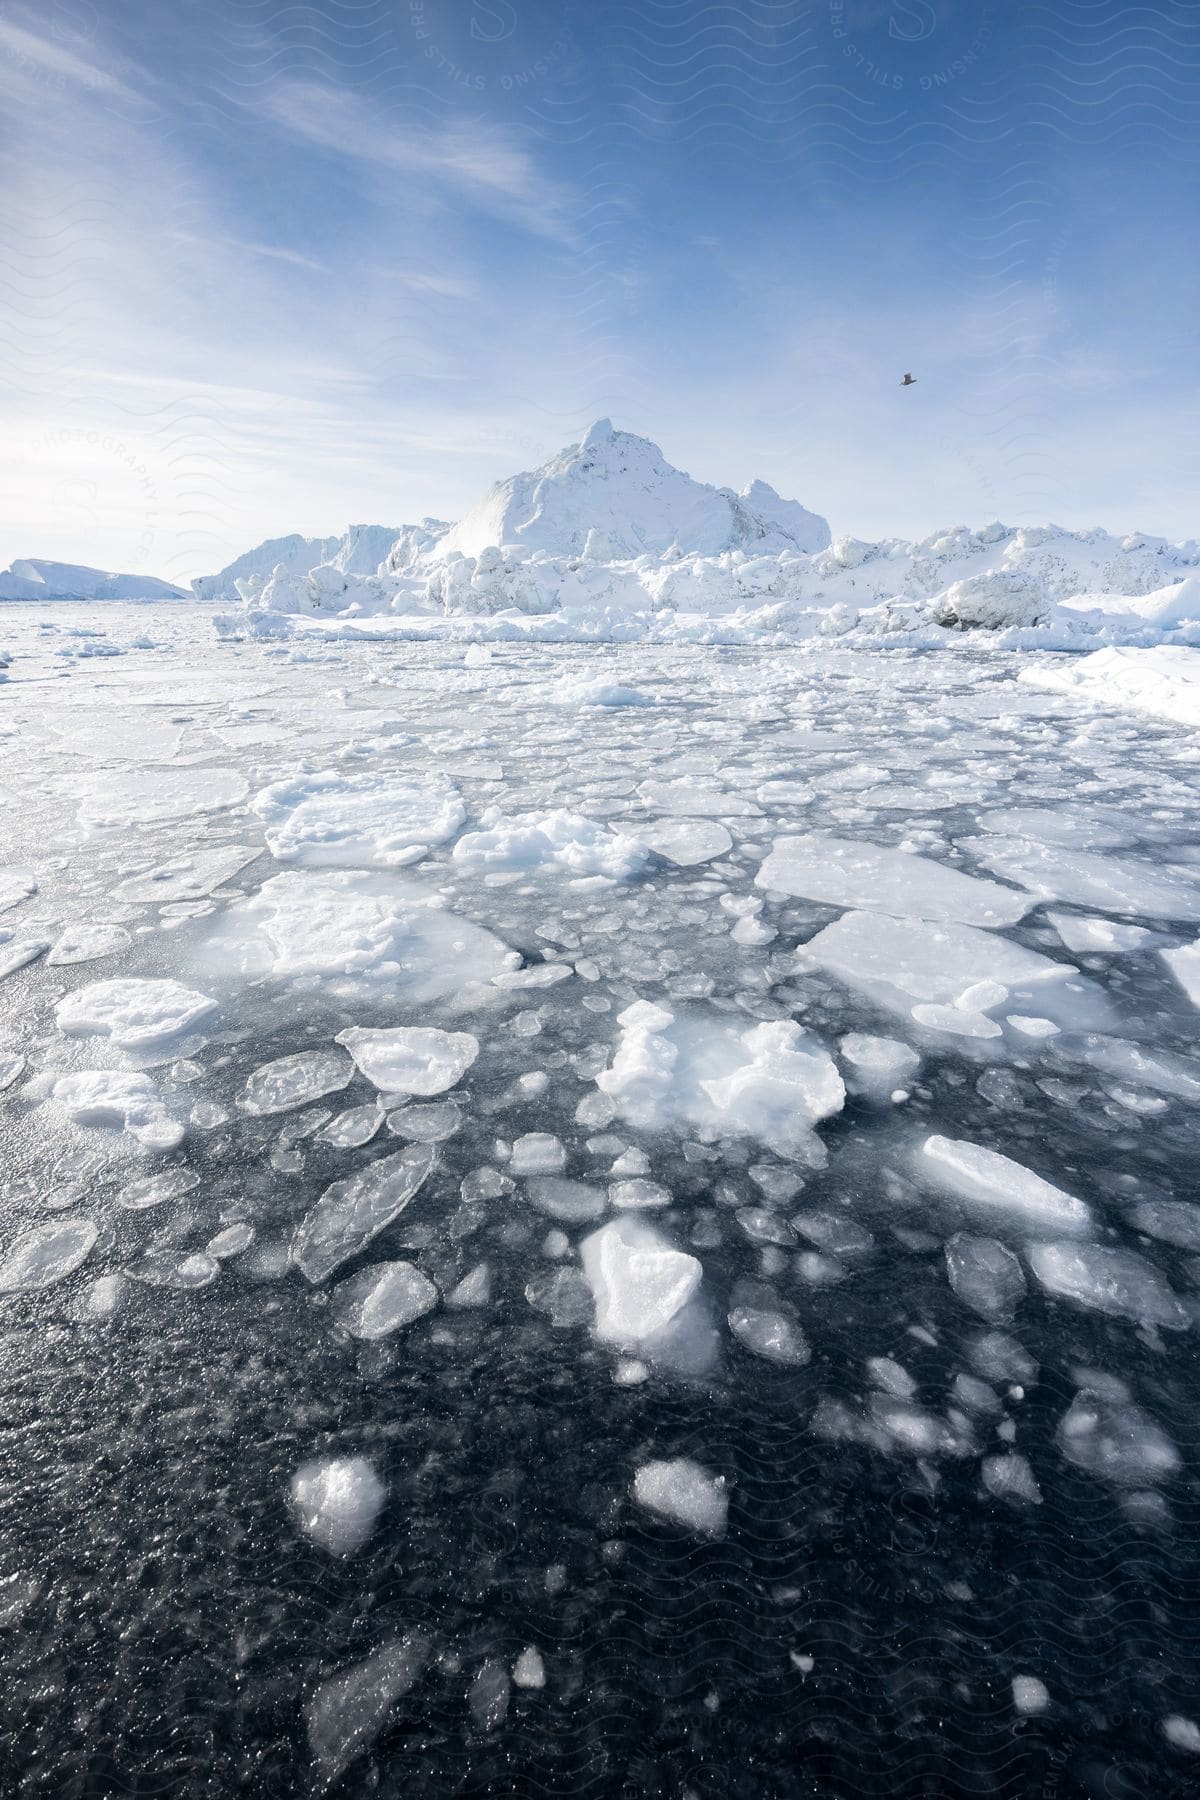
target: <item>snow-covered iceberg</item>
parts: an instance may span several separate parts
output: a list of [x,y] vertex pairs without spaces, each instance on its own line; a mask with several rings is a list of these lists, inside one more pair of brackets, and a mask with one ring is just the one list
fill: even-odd
[[187,590],[157,578],[126,573],[116,573],[82,565],[76,565],[37,558],[15,560],[6,571],[0,572],[0,601],[119,601],[188,599]]

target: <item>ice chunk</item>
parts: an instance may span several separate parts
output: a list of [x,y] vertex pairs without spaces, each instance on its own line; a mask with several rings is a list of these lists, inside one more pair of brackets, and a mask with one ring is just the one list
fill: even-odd
[[291,1483],[291,1499],[305,1535],[335,1556],[347,1556],[358,1550],[370,1537],[388,1494],[369,1459],[358,1457],[309,1461],[298,1470]]
[[515,1685],[522,1689],[537,1690],[544,1688],[546,1679],[543,1659],[535,1647],[527,1645],[513,1666],[512,1679]]
[[688,1457],[650,1461],[637,1468],[633,1488],[635,1498],[642,1507],[701,1536],[719,1538],[725,1535],[728,1511],[727,1483],[724,1477],[715,1476]]
[[1067,949],[1074,954],[1093,953],[1110,953],[1114,954],[1135,952],[1155,936],[1146,928],[1086,915],[1047,910],[1046,916]]
[[[1108,1012],[1103,996],[1080,976],[1079,971],[988,932],[964,925],[939,925],[864,912],[849,912],[800,947],[799,965],[824,968],[888,1009],[909,1016],[915,1003],[950,1007],[985,979],[1004,991],[997,1004],[1054,1018],[1058,1023],[1101,1023]],[[994,1009],[987,1005],[975,1010],[979,1016]]]
[[1162,959],[1183,990],[1190,1002],[1200,1008],[1200,939],[1191,945],[1162,952]]
[[1026,1383],[1032,1381],[1037,1371],[1037,1365],[1016,1340],[999,1330],[982,1333],[968,1341],[966,1348],[971,1365],[988,1380]]
[[451,1089],[474,1062],[479,1052],[479,1039],[468,1033],[454,1033],[431,1027],[396,1027],[383,1029],[353,1028],[338,1034],[336,1041],[347,1048],[361,1072],[381,1091],[429,1096]]
[[1190,1315],[1159,1272],[1135,1252],[1106,1246],[1048,1243],[1033,1246],[1028,1252],[1030,1267],[1046,1292],[1092,1310],[1146,1324],[1182,1330],[1191,1323]]
[[1130,1223],[1138,1230],[1153,1238],[1175,1245],[1191,1252],[1200,1252],[1200,1206],[1190,1202],[1148,1201],[1132,1207],[1128,1215]]
[[734,1303],[728,1315],[728,1324],[735,1337],[753,1354],[773,1363],[790,1367],[804,1367],[811,1359],[811,1350],[794,1308],[779,1300],[772,1290],[755,1283],[740,1283],[733,1296]]
[[678,866],[694,866],[724,855],[732,846],[732,839],[727,829],[715,820],[679,818],[661,820],[648,824],[637,824],[632,833],[640,843],[657,856]]
[[587,1184],[554,1176],[533,1176],[526,1181],[526,1191],[531,1201],[540,1212],[565,1223],[578,1223],[595,1219],[606,1210],[606,1197],[603,1190]]
[[412,1322],[435,1308],[439,1299],[437,1287],[412,1263],[405,1261],[373,1263],[337,1285],[332,1294],[332,1315],[352,1336],[374,1341]]
[[778,838],[755,878],[759,887],[840,907],[868,909],[898,917],[998,928],[1018,922],[1033,904],[1028,894],[971,876],[927,858],[857,840],[817,833]]
[[1090,1065],[1106,1074],[1195,1102],[1200,1100],[1200,1063],[1164,1050],[1150,1050],[1124,1040],[1092,1034],[1071,1048]]
[[385,1645],[373,1655],[319,1684],[305,1710],[307,1733],[319,1781],[331,1787],[380,1733],[395,1703],[414,1686],[428,1661],[431,1645],[426,1633],[413,1631]]
[[123,978],[91,983],[67,995],[57,1006],[57,1021],[64,1034],[83,1036],[107,1036],[123,1050],[156,1050],[189,1030],[216,1010],[215,1001],[170,979],[146,978]]
[[1086,1388],[1079,1392],[1060,1422],[1055,1439],[1065,1458],[1095,1476],[1121,1487],[1144,1488],[1171,1477],[1180,1468],[1180,1457],[1173,1443],[1155,1422],[1132,1402],[1113,1393]]
[[12,1087],[24,1072],[27,1066],[27,1060],[24,1056],[0,1054],[0,1094]]
[[408,1004],[419,1005],[457,994],[514,966],[517,959],[496,937],[482,928],[429,904],[431,893],[399,878],[340,871],[310,874],[292,871],[269,878],[254,897],[231,906],[207,943],[205,954],[214,968],[225,975],[231,967],[251,976],[270,975],[280,979],[357,977],[387,989]]
[[397,867],[419,861],[432,847],[449,839],[465,821],[466,813],[458,790],[445,778],[425,771],[419,780],[405,780],[392,771],[354,773],[328,769],[275,783],[259,791],[252,803],[254,812],[265,822],[267,846],[277,860],[306,867],[378,868]]
[[1091,1230],[1091,1214],[1087,1205],[1001,1153],[964,1141],[933,1135],[925,1140],[917,1160],[918,1173],[925,1180],[970,1206],[1003,1219],[1015,1229],[1025,1233],[1086,1236]]
[[982,865],[1045,900],[1064,901],[1109,912],[1194,921],[1200,920],[1200,882],[1189,878],[1183,870],[1172,872],[1145,861],[1072,850],[1019,838],[988,838],[970,839],[968,845]]
[[49,940],[43,938],[33,939],[12,939],[6,932],[0,932],[0,979],[14,973],[34,962],[50,948]]
[[120,830],[194,816],[227,808],[244,799],[249,789],[246,780],[233,769],[213,767],[171,767],[148,769],[110,770],[95,778],[79,805],[77,819],[87,834]]
[[1193,1755],[1200,1755],[1200,1728],[1195,1721],[1180,1715],[1168,1715],[1162,1722],[1162,1732],[1167,1741],[1175,1748]]
[[992,1455],[983,1459],[981,1473],[985,1488],[996,1497],[1016,1503],[1041,1504],[1042,1497],[1028,1460],[1017,1452]]
[[472,1719],[478,1729],[490,1733],[502,1724],[507,1714],[510,1701],[511,1683],[507,1670],[499,1659],[491,1658],[483,1663],[473,1679],[469,1693],[469,1708]]
[[578,876],[601,876],[623,882],[639,871],[647,860],[647,850],[632,837],[566,810],[509,817],[492,807],[483,816],[481,830],[464,834],[457,842],[452,853],[455,862],[469,868],[494,869],[525,869],[552,868]]
[[670,1205],[672,1198],[670,1191],[657,1182],[640,1177],[630,1177],[610,1184],[608,1194],[611,1204],[618,1209],[632,1210],[653,1209]]
[[229,1225],[213,1236],[205,1246],[206,1253],[219,1261],[225,1260],[241,1254],[253,1243],[256,1234],[253,1226],[246,1222],[240,1221]]
[[1013,1678],[1011,1685],[1015,1710],[1023,1716],[1034,1716],[1043,1714],[1049,1709],[1050,1699],[1048,1690],[1042,1680],[1030,1675],[1018,1675]]
[[165,1152],[177,1148],[185,1136],[185,1128],[170,1115],[150,1077],[142,1073],[121,1073],[109,1071],[90,1071],[59,1077],[54,1084],[53,1095],[75,1123],[88,1126],[124,1128],[144,1149]]
[[839,1050],[845,1069],[847,1084],[851,1090],[878,1101],[885,1101],[915,1075],[920,1066],[920,1057],[911,1047],[896,1039],[855,1032],[840,1039]]
[[82,1217],[73,1216],[57,1218],[36,1228],[15,1243],[0,1262],[0,1292],[6,1293],[42,1290],[62,1281],[80,1267],[90,1253],[98,1237],[98,1229],[92,1221]]
[[377,1103],[368,1103],[348,1110],[336,1116],[321,1132],[322,1139],[340,1148],[357,1148],[374,1138],[385,1116]]
[[33,895],[37,890],[37,880],[31,868],[13,865],[0,866],[0,913],[5,912]]
[[509,1166],[514,1175],[550,1175],[562,1170],[566,1164],[566,1152],[560,1140],[552,1134],[536,1132],[523,1135],[514,1142]]
[[1025,1281],[1019,1261],[1010,1251],[993,1239],[959,1233],[945,1245],[946,1264],[951,1287],[964,1303],[986,1318],[998,1319],[1010,1316],[1025,1293]]
[[427,1146],[411,1146],[372,1163],[328,1187],[300,1225],[293,1244],[292,1259],[311,1283],[320,1283],[394,1221],[414,1197],[434,1167],[436,1152]]
[[760,809],[752,803],[719,787],[687,777],[672,780],[648,780],[641,783],[637,791],[640,799],[647,808],[674,817],[760,817]]
[[274,1060],[255,1069],[247,1079],[238,1104],[252,1115],[273,1115],[293,1109],[345,1088],[353,1077],[353,1066],[348,1058],[331,1050],[297,1053]]
[[581,1247],[583,1270],[595,1303],[595,1329],[600,1339],[649,1353],[663,1340],[699,1290],[703,1267],[695,1257],[674,1249],[641,1219],[627,1215],[605,1225],[585,1239]]
[[46,964],[53,966],[63,966],[97,960],[116,953],[132,944],[131,934],[118,924],[84,923],[64,931],[50,949]]
[[822,1046],[791,1021],[764,1022],[745,1031],[702,1017],[680,1018],[648,1002],[637,1002],[620,1014],[621,1039],[610,1067],[596,1076],[597,1086],[613,1099],[621,1115],[640,1127],[658,1127],[681,1120],[729,1134],[753,1136],[782,1155],[813,1154],[813,1127],[843,1106],[846,1089],[834,1063]]
[[446,1305],[453,1310],[465,1310],[487,1305],[491,1297],[491,1269],[487,1263],[480,1263],[467,1273],[446,1296]]
[[148,873],[128,878],[114,890],[114,898],[122,902],[157,904],[187,902],[202,899],[231,879],[245,866],[261,854],[256,846],[218,845],[210,847],[199,846],[171,859]]
[[116,1203],[124,1209],[135,1211],[151,1209],[192,1191],[200,1185],[200,1176],[191,1170],[176,1166],[161,1169],[126,1184],[116,1195]]

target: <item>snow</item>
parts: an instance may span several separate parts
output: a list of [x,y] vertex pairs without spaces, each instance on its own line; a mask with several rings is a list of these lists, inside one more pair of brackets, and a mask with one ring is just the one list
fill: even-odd
[[[1110,646],[1068,663],[1041,666],[1022,671],[1021,679],[1036,687],[1071,696],[1091,706],[1143,713],[1179,725],[1200,728],[1200,649],[1180,646],[1142,648]],[[1193,576],[1182,585],[1192,596],[1200,596],[1200,580]],[[1191,621],[1200,620],[1200,599],[1195,599],[1186,607]],[[1165,617],[1158,622],[1165,626],[1175,621]]]
[[331,1302],[334,1319],[353,1336],[367,1340],[377,1340],[414,1321],[433,1309],[439,1299],[437,1287],[414,1265],[406,1261],[392,1261],[369,1265],[339,1284],[333,1291]]
[[647,1461],[636,1470],[633,1487],[634,1496],[638,1504],[658,1517],[668,1520],[698,1535],[711,1538],[723,1538],[727,1527],[728,1501],[727,1484],[723,1477],[715,1476],[689,1457]]
[[310,1051],[286,1056],[260,1066],[248,1076],[238,1103],[248,1113],[261,1116],[281,1113],[309,1103],[345,1088],[353,1077],[353,1067],[347,1058],[331,1051]]
[[1078,1306],[1143,1324],[1183,1330],[1191,1324],[1190,1314],[1156,1268],[1132,1250],[1107,1246],[1049,1242],[1032,1246],[1028,1254],[1030,1267],[1044,1290],[1053,1297],[1067,1299]]
[[468,832],[459,838],[452,853],[455,863],[478,869],[529,869],[550,868],[577,876],[600,876],[620,882],[637,873],[646,860],[647,852],[635,839],[571,811],[561,810],[512,817],[504,815],[499,808],[489,808],[483,815],[480,830]]
[[43,1224],[19,1239],[9,1249],[0,1262],[0,1293],[39,1291],[61,1282],[82,1265],[95,1245],[99,1234],[97,1226],[89,1219],[78,1217],[62,1217]]
[[847,908],[865,908],[899,917],[991,927],[1013,925],[1032,904],[1027,894],[986,881],[982,881],[921,856],[824,834],[776,838],[772,851],[762,863],[755,882],[764,889]]
[[218,1003],[172,979],[129,977],[91,983],[67,995],[57,1006],[57,1019],[60,1030],[70,1036],[104,1036],[124,1050],[160,1050],[210,1016]]
[[742,1031],[702,1014],[684,1016],[640,1000],[619,1015],[620,1039],[608,1068],[596,1075],[597,1087],[613,1101],[619,1115],[638,1127],[660,1128],[681,1122],[711,1127],[727,1134],[752,1136],[778,1152],[820,1158],[812,1127],[842,1109],[846,1089],[832,1059],[820,1043],[792,1021],[765,1022]]
[[292,1244],[292,1260],[310,1282],[317,1285],[362,1249],[402,1213],[434,1168],[434,1151],[415,1145],[385,1157],[330,1185],[301,1222]]
[[479,1054],[479,1040],[470,1033],[449,1032],[433,1027],[396,1027],[388,1028],[350,1028],[339,1034],[336,1041],[348,1050],[356,1066],[377,1088],[388,1093],[427,1096],[441,1093],[456,1085]]
[[925,1140],[915,1164],[920,1178],[983,1215],[991,1214],[1015,1231],[1086,1236],[1092,1225],[1090,1209],[1081,1201],[1010,1158],[987,1147],[934,1134]]
[[165,1152],[176,1148],[183,1140],[186,1130],[169,1112],[154,1081],[147,1074],[90,1071],[64,1075],[55,1081],[52,1094],[74,1123],[94,1127],[115,1127],[128,1133],[144,1150]]
[[369,1459],[360,1456],[307,1462],[294,1474],[289,1495],[301,1529],[313,1542],[337,1557],[352,1555],[371,1537],[388,1493]]
[[335,770],[324,770],[268,785],[253,798],[253,811],[265,822],[267,846],[276,860],[305,867],[383,868],[403,866],[421,860],[431,848],[453,836],[467,818],[458,790],[446,779],[429,775],[419,783],[400,779],[388,771],[349,774]]

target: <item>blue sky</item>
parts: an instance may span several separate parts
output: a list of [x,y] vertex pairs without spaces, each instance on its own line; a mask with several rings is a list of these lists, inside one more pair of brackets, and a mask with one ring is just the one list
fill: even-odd
[[836,532],[868,537],[1004,518],[1200,536],[1195,154],[1200,131],[1200,8],[1186,0],[1128,7],[1115,0],[741,0],[319,0],[206,0],[194,5],[9,0],[0,11],[4,271],[0,305],[5,480],[0,559],[38,554],[184,578],[213,569],[262,536],[461,513],[490,479],[538,462],[601,415],[658,440],[670,459],[704,479],[737,485],[757,475],[830,517]]

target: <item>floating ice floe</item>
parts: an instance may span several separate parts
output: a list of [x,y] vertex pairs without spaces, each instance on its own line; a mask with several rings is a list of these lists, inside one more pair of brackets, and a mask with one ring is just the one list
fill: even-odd
[[399,878],[340,871],[305,873],[291,871],[269,878],[255,896],[229,907],[208,941],[205,954],[213,970],[292,978],[354,978],[414,1005],[455,996],[517,966],[519,958],[488,931],[430,903],[437,895]]
[[822,1154],[812,1127],[842,1109],[846,1091],[829,1052],[792,1021],[765,1022],[743,1030],[708,1015],[680,1016],[651,1002],[637,1001],[618,1016],[622,1034],[609,1067],[595,1077],[598,1088],[612,1099],[619,1114],[638,1127],[659,1128],[682,1121],[733,1136],[755,1137],[780,1154],[801,1154],[819,1160]]
[[1101,1024],[1108,1019],[1105,997],[1071,965],[1057,962],[992,933],[961,924],[938,925],[915,919],[897,919],[879,913],[847,912],[798,949],[798,966],[822,968],[883,1006],[932,1030],[948,1030],[957,1036],[998,1037],[1002,1032],[991,1015],[1001,1009],[1050,1019],[1064,1027]]
[[817,833],[777,839],[755,877],[758,887],[845,908],[866,908],[897,917],[996,928],[1019,922],[1033,902],[1028,894],[974,877],[925,857],[856,840]]
[[673,1366],[703,1365],[712,1353],[712,1331],[696,1302],[702,1279],[702,1265],[695,1257],[677,1250],[640,1218],[625,1215],[593,1232],[581,1245],[582,1268],[595,1305],[595,1332],[600,1339]]
[[149,1210],[194,1190],[200,1185],[200,1176],[192,1170],[177,1166],[154,1170],[151,1174],[137,1178],[120,1189],[115,1197],[117,1205],[126,1210],[135,1211]]
[[114,898],[123,903],[180,903],[205,898],[239,873],[241,869],[258,857],[260,852],[256,846],[218,845],[209,847],[200,846],[182,853],[144,874],[128,878],[114,889]]
[[177,767],[118,771],[108,770],[92,780],[78,808],[78,822],[88,834],[122,830],[190,817],[231,807],[244,799],[249,789],[246,780],[233,769],[206,767]]
[[43,955],[50,948],[49,939],[14,939],[7,933],[0,931],[0,980],[26,967]]
[[413,1322],[435,1308],[439,1300],[438,1288],[413,1264],[405,1260],[372,1264],[352,1275],[334,1289],[331,1301],[333,1317],[350,1335],[367,1340],[377,1340]]
[[795,1309],[782,1300],[766,1284],[746,1282],[737,1285],[727,1320],[730,1330],[747,1351],[770,1362],[787,1367],[803,1367],[811,1361],[811,1350]]
[[456,842],[452,854],[454,862],[468,868],[488,870],[553,868],[577,877],[599,876],[618,881],[627,880],[644,866],[648,853],[635,838],[564,809],[509,817],[493,806],[482,815],[481,830],[466,833]]
[[166,1152],[177,1148],[185,1136],[185,1127],[170,1115],[153,1080],[144,1073],[90,1071],[65,1075],[54,1081],[53,1096],[74,1123],[87,1126],[118,1128],[128,1133],[144,1150]]
[[414,1630],[384,1645],[371,1656],[318,1684],[305,1709],[307,1733],[318,1779],[325,1788],[333,1785],[363,1751],[370,1747],[383,1728],[395,1703],[414,1686],[425,1668],[432,1650],[428,1634]]
[[353,1077],[353,1065],[348,1058],[333,1050],[302,1052],[276,1059],[259,1067],[248,1076],[238,1102],[242,1109],[253,1115],[274,1115],[308,1104],[329,1094],[343,1090]]
[[0,1292],[5,1293],[42,1290],[62,1281],[80,1267],[90,1253],[98,1237],[98,1228],[91,1220],[80,1217],[57,1218],[34,1229],[15,1243],[0,1262]]
[[1183,990],[1190,1002],[1200,1008],[1200,940],[1190,945],[1162,952],[1162,959]]
[[761,817],[760,808],[752,802],[723,788],[687,776],[667,780],[652,779],[642,782],[637,789],[638,796],[644,806],[651,810],[673,817],[727,818],[736,817]]
[[1066,1299],[1082,1307],[1147,1325],[1183,1330],[1193,1323],[1189,1312],[1157,1269],[1134,1251],[1106,1246],[1054,1242],[1032,1245],[1028,1252],[1030,1267],[1044,1290],[1055,1297]]
[[309,1461],[294,1475],[289,1496],[305,1535],[335,1556],[347,1556],[358,1550],[372,1534],[388,1493],[370,1461],[362,1456]]
[[112,955],[129,946],[133,941],[130,933],[119,925],[100,923],[85,923],[66,929],[50,948],[46,963],[51,966],[64,966],[97,960]]
[[[1200,727],[1200,650],[1173,645],[1169,647],[1108,647],[1079,658],[1056,658],[1053,663],[1023,670],[1019,678],[1031,685],[1067,694],[1095,706],[1145,713],[1184,726]],[[1182,608],[1192,619],[1200,618],[1200,585],[1194,576],[1174,590],[1173,614]]]
[[1200,1100],[1200,1060],[1189,1059],[1166,1050],[1155,1050],[1121,1039],[1098,1035],[1088,1035],[1072,1046],[1073,1053],[1092,1067],[1107,1075],[1192,1101]]
[[915,1161],[919,1178],[980,1212],[1008,1225],[1014,1233],[1089,1236],[1093,1219],[1087,1205],[1010,1158],[985,1147],[935,1134],[925,1140]]
[[921,1058],[910,1046],[895,1039],[857,1032],[847,1034],[838,1043],[847,1086],[851,1091],[880,1102],[890,1100],[919,1070]]
[[632,825],[631,832],[638,842],[655,855],[678,866],[689,867],[704,863],[724,855],[732,846],[732,839],[728,830],[716,820],[679,818]]
[[394,1221],[414,1197],[434,1167],[436,1153],[426,1146],[411,1146],[372,1163],[328,1187],[298,1227],[292,1247],[292,1260],[311,1283],[320,1283]]
[[378,1088],[387,1093],[432,1096],[455,1086],[479,1055],[479,1039],[466,1032],[450,1032],[432,1027],[396,1027],[392,1028],[348,1028],[335,1039],[348,1050],[360,1072]]
[[91,983],[67,995],[57,1006],[57,1023],[65,1034],[77,1036],[106,1036],[121,1049],[141,1051],[159,1049],[185,1033],[216,1010],[217,1002],[173,980],[154,978],[124,978]]
[[636,1470],[633,1487],[634,1497],[643,1508],[701,1536],[719,1538],[725,1536],[728,1512],[728,1492],[725,1478],[713,1475],[689,1457],[649,1461]]
[[0,866],[0,913],[5,912],[33,895],[37,890],[37,879],[32,869],[14,865]]
[[1200,920],[1200,881],[1182,869],[1172,870],[1145,861],[1071,849],[1029,839],[986,836],[962,841],[984,867],[1022,886],[1042,900],[1063,901],[1116,913],[1194,921]]
[[413,864],[453,835],[467,816],[458,790],[443,777],[427,773],[417,782],[390,771],[359,773],[327,770],[293,777],[262,789],[253,799],[253,810],[265,822],[267,846],[277,860],[307,867],[386,868]]
[[1133,1402],[1123,1384],[1117,1382],[1098,1387],[1086,1387],[1078,1393],[1058,1426],[1056,1441],[1065,1458],[1088,1472],[1119,1487],[1146,1488],[1172,1476],[1180,1467],[1180,1455],[1166,1433]]
[[952,1289],[965,1304],[986,1318],[997,1319],[1010,1317],[1025,1293],[1026,1284],[1020,1264],[1015,1255],[994,1239],[958,1233],[944,1246],[947,1271]]

